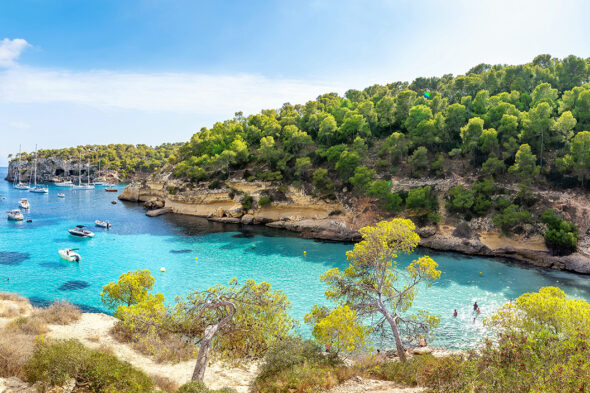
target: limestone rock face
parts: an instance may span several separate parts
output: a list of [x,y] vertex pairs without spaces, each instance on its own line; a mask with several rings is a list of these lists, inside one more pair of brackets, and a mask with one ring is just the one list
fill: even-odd
[[160,209],[164,208],[166,202],[162,199],[156,198],[151,198],[151,199],[145,202],[144,201],[143,207],[147,210],[153,210]]

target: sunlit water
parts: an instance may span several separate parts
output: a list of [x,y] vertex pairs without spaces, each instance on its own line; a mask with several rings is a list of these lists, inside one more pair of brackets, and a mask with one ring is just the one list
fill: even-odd
[[[110,204],[118,194],[105,192],[102,187],[91,191],[79,191],[51,186],[49,194],[45,195],[16,190],[2,179],[0,185],[2,217],[0,225],[0,291],[17,292],[40,304],[59,299],[65,299],[90,311],[104,311],[99,294],[103,285],[118,278],[121,273],[137,269],[149,269],[156,278],[155,291],[163,293],[168,301],[195,289],[204,289],[216,283],[225,283],[232,278],[266,281],[287,294],[293,306],[291,314],[300,320],[314,303],[326,303],[323,296],[325,288],[319,279],[320,274],[334,267],[346,268],[345,252],[353,247],[347,243],[321,242],[299,238],[283,231],[256,226],[221,225],[194,217],[171,215],[154,218],[146,217],[140,205],[133,203]],[[526,292],[535,291],[544,286],[558,285],[570,295],[579,298],[590,299],[590,277],[529,267],[494,259],[420,250],[419,254],[426,252],[438,262],[442,275],[437,283],[421,292],[415,302],[416,306],[441,315],[441,324],[436,333],[435,345],[453,348],[465,348],[475,345],[484,332],[481,320],[500,305]],[[17,207],[18,198],[29,198],[31,209],[25,214],[33,223],[7,221],[4,211]],[[88,225],[97,235],[92,240],[71,237],[66,230],[78,224]],[[63,261],[56,252],[62,248],[78,248],[83,260],[79,264]],[[110,230],[94,227],[95,219],[108,220],[114,225]],[[483,312],[475,321],[472,306],[476,300]],[[404,266],[417,256],[402,257],[399,265]],[[5,178],[7,168],[0,168],[0,178]],[[459,313],[458,319],[451,316],[455,307]],[[57,192],[65,192],[66,199],[58,198]],[[302,327],[303,334],[308,334],[306,328]],[[159,271],[165,266],[165,274]]]

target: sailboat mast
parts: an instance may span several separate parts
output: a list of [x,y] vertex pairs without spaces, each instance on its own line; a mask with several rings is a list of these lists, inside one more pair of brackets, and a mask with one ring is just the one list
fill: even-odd
[[20,169],[22,157],[22,145],[19,144],[19,153],[17,169],[17,178],[18,182],[17,184],[21,185],[20,174]]
[[79,184],[78,184],[80,187],[81,183],[81,153],[80,151],[79,158]]
[[35,147],[35,154],[34,171],[34,183],[35,189],[37,186],[36,172],[37,164],[37,144]]

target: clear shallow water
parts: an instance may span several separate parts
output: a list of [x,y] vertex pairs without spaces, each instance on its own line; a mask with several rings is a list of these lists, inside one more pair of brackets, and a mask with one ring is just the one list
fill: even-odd
[[[320,274],[334,267],[346,268],[345,252],[353,247],[345,243],[329,243],[297,238],[287,232],[256,226],[223,225],[194,217],[169,215],[156,218],[146,217],[140,205],[132,203],[111,204],[117,194],[104,192],[102,188],[92,191],[79,191],[51,186],[48,196],[13,189],[11,184],[0,180],[0,193],[6,200],[0,199],[0,279],[0,291],[18,292],[41,304],[61,298],[82,306],[88,310],[105,311],[100,301],[101,287],[129,270],[150,269],[156,279],[155,290],[163,293],[168,301],[196,289],[204,289],[217,283],[225,283],[232,278],[263,280],[284,291],[292,303],[292,315],[300,319],[316,303],[326,303],[323,294],[325,288],[318,278]],[[571,296],[590,300],[590,277],[529,267],[487,258],[420,250],[418,254],[427,253],[438,262],[443,277],[434,285],[422,291],[416,299],[416,306],[441,315],[441,325],[437,331],[435,345],[453,348],[464,348],[475,345],[484,333],[481,320],[499,306],[525,292],[536,291],[543,286],[558,285]],[[17,207],[18,198],[29,198],[32,207],[25,217],[33,219],[32,223],[16,223],[6,220],[5,211]],[[97,235],[92,239],[80,239],[70,236],[66,230],[78,224],[88,225]],[[83,259],[79,264],[63,261],[56,250],[67,247],[79,249]],[[95,219],[109,219],[113,226],[110,230],[94,227]],[[484,313],[473,323],[472,303],[477,300]],[[417,256],[413,255],[399,259],[403,267]],[[453,308],[458,308],[459,318],[452,318]],[[5,177],[7,168],[0,168],[0,179]],[[65,192],[66,199],[57,198],[57,192]],[[161,266],[167,268],[165,273],[159,272]]]

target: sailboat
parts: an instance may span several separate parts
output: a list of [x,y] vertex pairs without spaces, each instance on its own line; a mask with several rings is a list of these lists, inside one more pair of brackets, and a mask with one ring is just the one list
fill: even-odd
[[37,186],[36,167],[37,169],[37,145],[35,148],[35,152],[34,171],[34,187],[29,189],[30,192],[39,193],[48,193],[48,188],[46,187]]
[[17,182],[18,183],[14,184],[14,188],[20,190],[26,190],[30,188],[29,185],[24,184],[21,182],[20,165],[22,161],[22,156],[21,145],[19,145],[19,156],[17,168]]
[[81,154],[80,152],[79,165],[79,180],[78,185],[73,185],[74,190],[75,189],[84,190],[90,190],[95,188],[94,185],[91,185],[89,179],[90,181],[89,167],[88,170],[88,184],[82,184],[81,179]]

